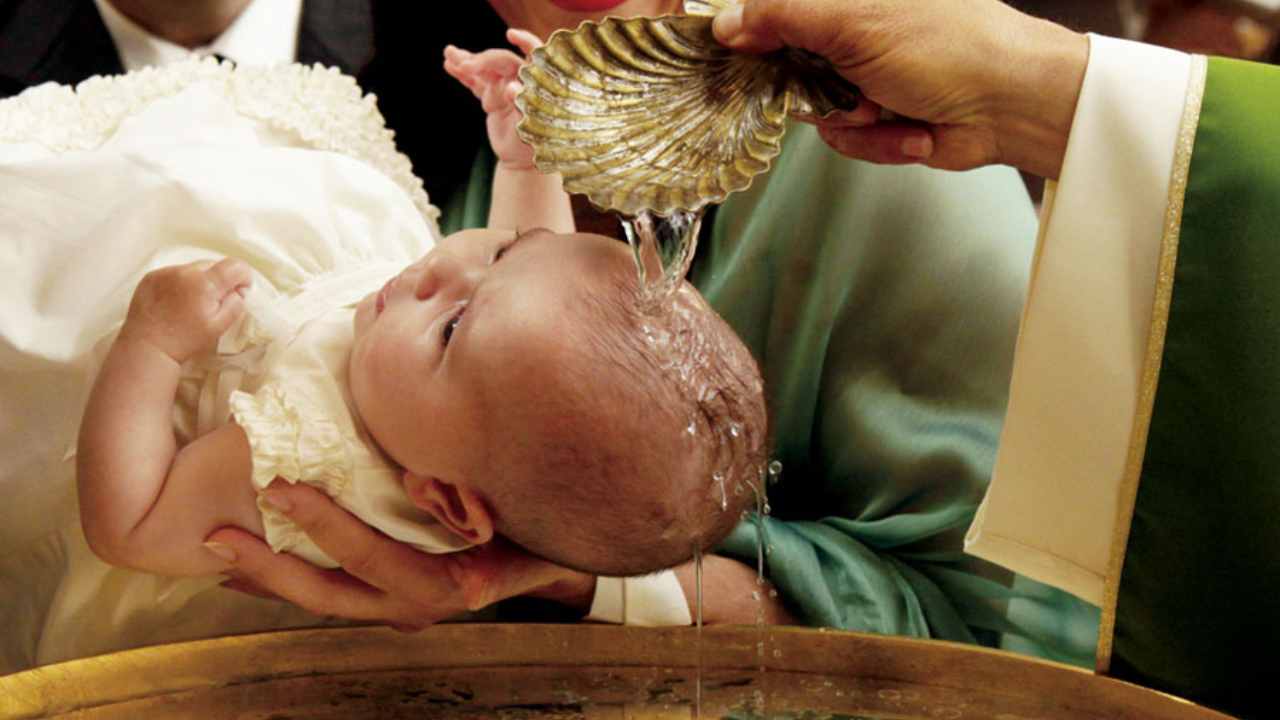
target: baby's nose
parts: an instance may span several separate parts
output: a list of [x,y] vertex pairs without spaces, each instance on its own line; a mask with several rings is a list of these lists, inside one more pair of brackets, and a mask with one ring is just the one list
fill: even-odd
[[461,259],[446,251],[437,250],[423,261],[423,268],[415,289],[415,297],[420,300],[426,300],[440,294],[447,294],[451,300],[468,296],[478,279],[479,272]]

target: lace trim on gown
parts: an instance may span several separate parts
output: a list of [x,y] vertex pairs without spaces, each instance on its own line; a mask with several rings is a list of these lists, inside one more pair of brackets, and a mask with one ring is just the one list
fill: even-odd
[[[245,430],[251,449],[252,468],[251,481],[256,490],[263,490],[278,477],[291,483],[304,482],[324,491],[335,499],[345,492],[354,474],[354,463],[350,447],[335,423],[316,412],[302,412],[290,401],[287,391],[274,383],[269,383],[252,395],[238,390],[231,394],[230,407],[233,418]],[[278,552],[293,549],[307,539],[299,528],[260,497],[258,502],[267,532],[267,542]]]
[[74,88],[50,82],[27,90],[14,97],[0,101],[0,143],[35,143],[57,153],[93,149],[103,144],[125,119],[138,113],[157,100],[172,96],[197,83],[206,83],[227,98],[240,113],[277,129],[294,133],[309,147],[343,154],[371,165],[402,188],[427,220],[435,224],[441,212],[430,203],[421,180],[414,175],[409,159],[395,149],[392,131],[388,129],[372,95],[364,95],[354,79],[333,68],[293,64],[264,67],[240,66],[205,58],[114,76],[97,76],[84,81]]

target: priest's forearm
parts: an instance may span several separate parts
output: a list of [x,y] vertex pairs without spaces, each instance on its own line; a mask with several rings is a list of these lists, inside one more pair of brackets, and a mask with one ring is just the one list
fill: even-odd
[[1087,37],[1045,20],[1023,15],[1023,28],[1009,39],[1012,55],[1007,84],[996,88],[991,115],[996,119],[996,134],[1004,163],[1045,178],[1057,179],[1060,173],[1089,56],[1089,42]]

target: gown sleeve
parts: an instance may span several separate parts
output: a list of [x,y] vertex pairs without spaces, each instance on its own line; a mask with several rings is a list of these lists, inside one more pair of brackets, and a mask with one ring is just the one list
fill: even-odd
[[[317,403],[307,403],[305,393],[291,392],[287,384],[272,382],[264,385],[253,394],[237,391],[232,394],[230,402],[232,416],[245,432],[251,449],[252,470],[251,483],[260,493],[278,477],[292,483],[303,482],[318,488],[335,498],[341,498],[351,481],[354,470],[351,453],[339,427],[322,412],[325,408]],[[292,552],[321,567],[332,567],[337,564],[312,543],[298,526],[259,497],[258,506],[261,513],[268,544],[275,552]]]

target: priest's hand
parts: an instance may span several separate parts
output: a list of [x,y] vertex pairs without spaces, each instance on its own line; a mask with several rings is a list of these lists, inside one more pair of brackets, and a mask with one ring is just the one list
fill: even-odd
[[823,140],[845,155],[880,163],[917,163],[958,171],[1001,162],[1050,178],[1058,177],[1088,57],[1088,38],[1057,25],[1024,15],[995,0],[955,0],[925,4],[915,0],[749,0],[717,15],[713,28],[720,43],[747,52],[766,52],[787,44],[823,55],[870,100],[854,113],[818,123]]
[[477,610],[509,597],[527,595],[552,600],[587,611],[594,594],[595,577],[550,564],[501,539],[461,553],[429,555],[384,536],[334,504],[327,496],[309,487],[276,481],[268,491],[274,503],[326,553],[340,563],[342,569],[321,569],[289,554],[275,554],[258,538],[237,528],[220,528],[206,539],[219,546],[220,556],[233,566],[226,587],[251,594],[287,600],[315,614],[386,623],[401,630],[414,631],[468,610]]

